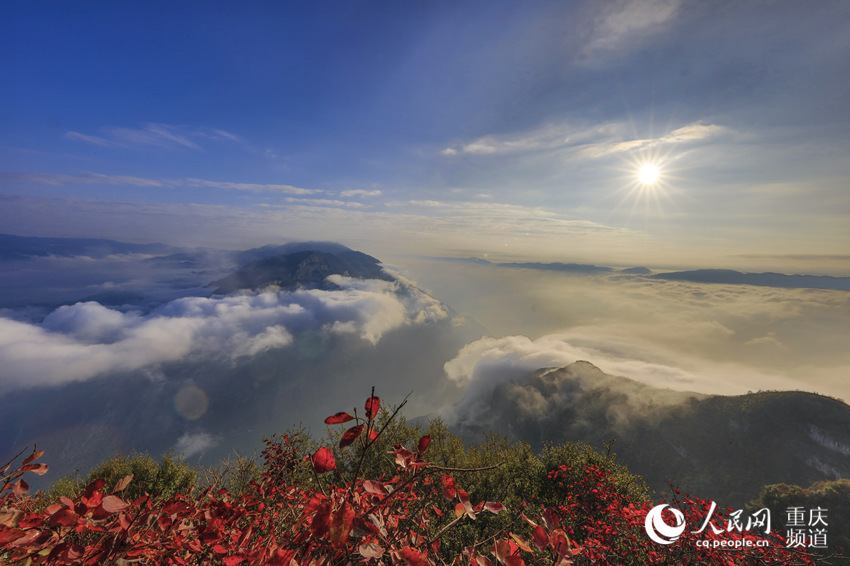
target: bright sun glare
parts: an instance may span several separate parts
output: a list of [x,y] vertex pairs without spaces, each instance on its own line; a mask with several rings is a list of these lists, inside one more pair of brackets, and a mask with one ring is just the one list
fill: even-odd
[[642,165],[638,171],[638,177],[640,182],[645,185],[654,185],[658,180],[660,171],[656,165],[649,163]]

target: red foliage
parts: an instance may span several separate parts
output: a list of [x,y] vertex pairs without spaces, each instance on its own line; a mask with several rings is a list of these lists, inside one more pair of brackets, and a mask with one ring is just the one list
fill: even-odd
[[[267,441],[264,477],[241,496],[210,487],[201,493],[157,499],[145,496],[131,502],[103,493],[105,481],[94,481],[77,499],[60,498],[60,502],[39,511],[34,498],[27,496],[22,473],[46,471],[46,466],[30,466],[43,453],[35,451],[12,473],[7,466],[0,478],[0,564],[97,564],[137,562],[143,564],[312,566],[362,562],[414,566],[434,566],[442,535],[462,520],[476,519],[483,510],[496,514],[507,510],[500,502],[480,502],[474,505],[452,475],[421,459],[430,439],[423,436],[414,452],[398,445],[392,451],[399,469],[392,479],[351,478],[340,485],[297,482],[295,473],[306,459],[317,474],[336,469],[333,453],[325,447],[306,457],[299,454],[291,436]],[[807,555],[785,549],[780,538],[768,547],[732,552],[696,547],[690,532],[668,547],[652,543],[642,529],[651,503],[623,501],[609,473],[591,466],[577,474],[564,467],[551,471],[547,481],[558,496],[558,505],[543,508],[535,521],[518,512],[513,523],[517,532],[499,531],[467,548],[452,563],[474,566],[503,566],[591,564],[700,564],[711,565],[812,563]],[[687,499],[671,502],[694,524],[707,511],[707,501]],[[380,401],[372,395],[366,405],[369,422],[376,416]],[[368,450],[378,434],[369,428],[362,441]],[[356,425],[343,434],[359,438],[365,425]],[[133,479],[129,476],[121,480],[112,493],[121,492]],[[709,528],[700,537],[718,537]],[[339,413],[328,420],[342,421]]]
[[332,452],[327,447],[321,447],[316,453],[311,456],[311,461],[314,471],[319,474],[336,469],[336,463]]

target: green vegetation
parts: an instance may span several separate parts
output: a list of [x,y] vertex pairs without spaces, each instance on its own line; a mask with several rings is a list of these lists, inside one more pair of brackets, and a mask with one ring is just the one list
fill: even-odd
[[167,499],[175,494],[187,494],[198,482],[198,472],[173,454],[166,454],[158,461],[148,454],[132,453],[116,455],[100,463],[83,478],[73,475],[60,478],[46,490],[45,502],[53,503],[61,496],[76,498],[89,484],[98,479],[106,480],[104,488],[108,494],[122,478],[132,475],[133,479],[121,495],[130,502],[146,494]]

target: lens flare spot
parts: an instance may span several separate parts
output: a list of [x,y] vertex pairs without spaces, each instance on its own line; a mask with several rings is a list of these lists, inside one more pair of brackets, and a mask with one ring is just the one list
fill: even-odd
[[174,397],[175,409],[182,417],[188,420],[196,420],[202,416],[207,412],[209,405],[209,399],[204,390],[194,385],[190,385],[183,388]]

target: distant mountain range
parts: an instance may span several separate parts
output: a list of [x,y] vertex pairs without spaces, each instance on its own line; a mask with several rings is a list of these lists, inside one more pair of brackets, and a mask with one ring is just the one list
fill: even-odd
[[100,258],[112,255],[139,254],[150,255],[161,255],[175,253],[180,249],[174,247],[156,243],[150,244],[134,244],[105,239],[59,238],[27,237],[5,234],[0,234],[0,260],[24,260],[40,257],[56,256],[63,257],[84,257]]
[[519,380],[503,382],[470,404],[459,403],[455,432],[468,441],[479,441],[490,430],[529,443],[538,449],[551,442],[582,441],[603,452],[613,439],[612,451],[635,473],[642,475],[654,491],[668,492],[668,481],[691,494],[714,499],[721,505],[740,506],[756,497],[764,484],[787,483],[807,486],[814,482],[850,476],[850,406],[839,400],[804,392],[761,392],[738,396],[712,396],[658,389],[626,378],[608,375],[588,362],[580,361],[560,369],[541,369]]
[[708,283],[738,284],[786,288],[804,288],[850,290],[850,277],[815,276],[811,275],[789,275],[771,272],[761,273],[744,273],[732,270],[718,269],[701,269],[697,270],[654,274],[652,278],[676,281],[684,281]]
[[757,273],[747,273],[725,269],[705,269],[658,273],[653,274],[652,270],[642,266],[622,269],[585,264],[554,262],[547,263],[535,262],[520,262],[496,263],[476,257],[467,258],[439,258],[447,260],[500,267],[529,269],[589,275],[600,274],[623,274],[645,276],[650,278],[674,281],[685,281],[702,283],[762,286],[784,288],[808,288],[842,290],[850,291],[850,277],[817,276],[813,275],[791,275],[771,272]]

